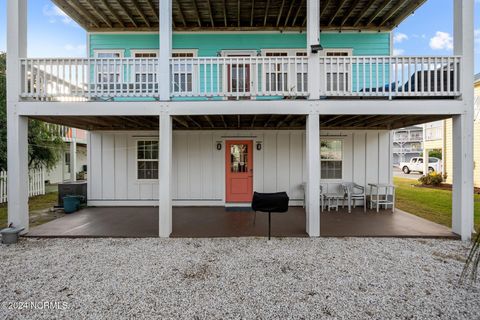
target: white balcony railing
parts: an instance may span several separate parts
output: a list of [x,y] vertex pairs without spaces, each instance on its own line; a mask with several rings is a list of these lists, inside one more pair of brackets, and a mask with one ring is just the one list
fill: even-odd
[[[74,59],[21,59],[22,85],[21,97],[25,99],[44,100],[78,101],[119,98],[158,98],[159,85],[170,85],[171,98],[240,99],[246,99],[254,97],[289,98],[303,98],[308,96],[308,58],[295,57],[218,57],[174,58],[170,60],[170,79],[158,79],[158,58],[130,58],[100,59],[96,58]],[[320,71],[319,78],[322,97],[454,97],[460,95],[460,57],[319,57]]]
[[357,57],[320,57],[321,73],[321,96],[360,96],[367,97],[371,96],[382,97],[451,97],[460,95],[460,71],[461,57],[456,56],[440,57],[406,57],[361,56]]

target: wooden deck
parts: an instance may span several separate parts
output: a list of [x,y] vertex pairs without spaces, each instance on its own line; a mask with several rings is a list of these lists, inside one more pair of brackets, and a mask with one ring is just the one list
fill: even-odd
[[[81,211],[61,218],[31,229],[27,236],[32,237],[158,237],[158,208],[148,207],[98,207],[85,209]],[[357,208],[353,213],[349,214],[345,211],[333,212],[322,212],[321,217],[321,234],[325,237],[409,237],[432,238],[458,238],[448,228],[399,210],[394,213],[390,211],[382,211],[378,213],[371,211],[365,213]],[[173,230],[172,237],[202,238],[211,237],[263,237],[267,235],[268,229],[268,215],[263,213],[258,213],[254,224],[254,213],[250,211],[228,211],[221,207],[174,207],[173,212]],[[297,207],[291,207],[288,213],[278,214],[272,214],[272,237],[307,237],[305,229],[305,212],[303,208]]]

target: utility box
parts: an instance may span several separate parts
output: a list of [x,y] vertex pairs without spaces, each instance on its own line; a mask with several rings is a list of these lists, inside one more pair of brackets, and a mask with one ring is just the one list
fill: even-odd
[[87,200],[87,182],[85,181],[78,181],[74,182],[68,182],[62,183],[58,185],[58,205],[63,208],[63,198],[67,196],[79,196],[83,198],[82,204],[86,204]]

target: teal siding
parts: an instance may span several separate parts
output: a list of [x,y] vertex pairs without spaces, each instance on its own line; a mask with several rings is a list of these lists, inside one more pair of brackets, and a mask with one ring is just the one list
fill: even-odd
[[[198,49],[198,53],[200,57],[216,56],[218,51],[225,50],[241,49],[245,50],[249,49],[253,50],[283,48],[306,48],[306,35],[303,33],[274,33],[262,34],[254,33],[230,34],[226,33],[210,34],[199,34],[192,33],[188,34],[173,34],[173,49]],[[364,55],[390,55],[390,33],[380,32],[378,33],[321,33],[321,43],[326,48],[352,48],[355,56]],[[130,57],[130,50],[135,49],[158,49],[159,45],[159,41],[158,34],[98,34],[90,34],[90,53],[92,57],[95,49],[125,49],[125,57]]]
[[[221,50],[239,50],[284,49],[302,49],[306,47],[306,35],[302,33],[267,33],[263,34],[257,33],[210,33],[206,34],[197,33],[173,34],[173,49],[198,49],[198,57],[216,57]],[[324,48],[341,48],[352,49],[354,56],[386,56],[390,55],[391,40],[390,33],[381,32],[375,33],[321,33],[321,43]],[[159,49],[159,39],[158,34],[150,33],[126,34],[106,34],[96,33],[89,36],[90,55],[93,56],[96,49],[111,49],[124,50],[124,57],[131,57],[131,50],[137,49]],[[362,74],[359,78],[359,88],[370,87],[369,66],[365,67],[366,75],[365,82]],[[204,74],[217,73],[217,66],[213,66],[213,70],[201,66],[199,72],[199,80],[203,79]],[[353,88],[356,92],[357,84],[357,72],[363,68],[352,67]],[[211,91],[211,84],[200,81],[200,92]],[[372,87],[376,87],[377,79],[372,79]],[[213,83],[213,92],[217,89],[217,83]],[[177,100],[190,100],[193,98],[180,98]],[[385,76],[388,80],[388,69]]]

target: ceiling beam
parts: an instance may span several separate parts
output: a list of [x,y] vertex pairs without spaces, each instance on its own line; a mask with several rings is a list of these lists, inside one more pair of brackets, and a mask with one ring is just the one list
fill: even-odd
[[[321,2],[322,5],[322,3],[325,5],[321,6],[320,14],[320,18],[323,15],[328,6],[330,2],[330,0],[326,0],[326,1]],[[308,17],[308,12],[307,15]]]
[[255,1],[256,0],[252,0],[251,3],[251,11],[250,26],[253,27],[254,17]]
[[211,1],[209,0],[207,0],[208,10],[209,15],[212,28],[216,27],[215,26],[212,10]]
[[257,115],[253,115],[251,123],[251,128],[254,128],[254,126]]
[[141,9],[137,0],[130,0],[135,9],[145,23],[148,27],[151,27],[151,24],[147,17],[144,13],[142,9]]
[[201,128],[202,126],[190,116],[186,115],[188,116],[185,116],[188,120],[194,123],[197,127]]
[[178,8],[179,14],[182,21],[182,24],[186,27],[187,25],[183,10],[179,2],[177,1],[179,0],[174,0],[174,2]]
[[197,22],[199,27],[202,27],[202,23],[201,21],[199,12],[196,0],[193,0],[192,3],[194,7],[195,15],[196,13]]
[[117,0],[117,3],[122,11],[128,18],[134,26],[135,28],[136,26],[137,29],[138,25],[133,17],[130,13],[128,8],[127,8],[123,2],[123,0]]
[[264,127],[267,127],[270,121],[273,119],[274,115],[273,114],[271,115],[270,116],[267,120],[264,125]]
[[384,0],[384,1],[370,17],[365,25],[366,26],[370,25],[378,16],[385,8],[385,7],[389,5],[392,0]]
[[238,0],[237,5],[237,22],[239,28],[241,25],[241,4],[240,0]]
[[383,26],[386,22],[390,20],[392,16],[393,16],[399,11],[402,6],[402,3],[395,3],[391,9],[383,16],[383,20],[381,22],[378,26]]
[[241,116],[239,115],[237,115],[237,128],[241,128]]
[[267,0],[267,3],[265,8],[264,21],[264,28],[267,24],[268,17],[270,6],[270,0]]
[[215,126],[214,124],[208,115],[204,115],[204,117],[207,121],[211,127],[212,128],[216,127]]
[[229,127],[228,126],[225,120],[225,117],[222,115],[220,115],[220,117],[223,123],[225,128]]
[[228,25],[227,11],[226,0],[223,0],[223,8],[224,20],[224,24],[226,28]]
[[291,26],[294,27],[300,13],[304,6],[305,2],[305,0],[302,0],[300,4],[292,21],[292,22]]
[[396,27],[399,23],[405,19],[410,15],[417,9],[427,1],[425,0],[416,0],[418,1],[414,1],[404,9],[401,11],[400,15],[398,15],[390,25],[390,27]]
[[292,0],[288,11],[287,14],[286,19],[285,17],[284,27],[286,27],[288,23],[288,21],[290,18],[295,2],[295,0]]
[[[282,2],[279,13],[277,17],[276,26],[278,27],[280,22],[283,11],[284,6],[285,4],[285,0],[282,0]],[[293,0],[292,1],[293,3]]]
[[151,11],[153,15],[156,19],[158,22],[159,20],[159,16],[158,11],[154,4],[152,0],[146,0],[147,5]]
[[189,128],[189,126],[188,122],[184,120],[179,118],[179,117],[174,116],[172,117],[174,121],[175,121],[186,128]]
[[117,13],[110,5],[106,0],[101,0],[102,5],[107,9],[108,13],[110,13],[120,25],[123,29],[125,26],[125,25],[122,20],[120,16]]
[[367,13],[377,1],[378,0],[370,0],[370,1],[366,6],[365,5],[361,11],[360,15],[359,15],[353,24],[353,27],[356,27],[361,21],[365,16]]
[[[333,116],[329,119],[327,119],[327,121],[322,122],[322,120],[321,121],[320,125],[321,127],[324,126],[329,123],[343,116],[341,115],[336,115],[338,116]],[[321,118],[322,119],[322,116]]]
[[344,117],[339,119],[339,121],[335,122],[330,126],[334,127],[340,127],[349,122],[352,120],[357,119],[362,116],[356,115],[352,115],[354,116]]
[[282,120],[278,123],[276,127],[278,128],[280,127],[294,116],[291,114],[290,114],[288,115]]
[[361,4],[361,2],[359,2],[353,1],[351,5],[347,10],[347,14],[344,16],[341,22],[340,27],[344,27],[343,26],[348,20],[356,9],[359,4]]
[[328,26],[330,26],[334,21],[337,16],[343,7],[347,0],[342,0],[337,6],[337,8],[334,13],[331,17],[328,23]]
[[113,25],[111,21],[109,19],[104,13],[104,11],[97,6],[92,0],[86,0],[86,1],[88,4],[98,16],[111,28],[113,27]]
[[64,12],[76,22],[80,25],[84,26],[88,28],[90,24],[88,20],[85,19],[83,15],[80,14],[80,13],[64,0],[53,0],[54,3]]
[[72,7],[79,13],[84,16],[87,20],[88,21],[92,22],[96,27],[100,27],[100,23],[99,22],[90,12],[80,5],[79,4],[78,2],[73,2],[70,0],[68,0],[68,4]]

